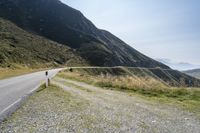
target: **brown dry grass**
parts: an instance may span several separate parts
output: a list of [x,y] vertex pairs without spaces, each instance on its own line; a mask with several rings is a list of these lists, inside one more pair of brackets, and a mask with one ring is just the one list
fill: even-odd
[[4,68],[0,68],[0,80],[3,79],[4,79],[16,76],[20,76],[21,75],[30,73],[40,71],[45,70],[45,68],[39,68],[41,69],[37,68],[39,69],[24,68],[14,69]]
[[163,97],[167,97],[174,98],[181,100],[195,100],[200,101],[200,90],[195,88],[172,87],[171,87],[158,80],[151,78],[146,77],[126,76],[115,76],[107,74],[96,75],[82,74],[78,72],[68,72],[64,71],[66,72],[61,72],[57,75],[63,78],[73,79],[75,80],[84,82],[98,86],[106,88],[119,90],[126,91],[132,91],[141,94],[149,96]]

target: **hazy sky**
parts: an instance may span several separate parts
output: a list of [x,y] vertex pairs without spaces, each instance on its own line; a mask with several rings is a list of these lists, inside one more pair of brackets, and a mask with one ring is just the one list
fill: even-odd
[[176,62],[185,62],[200,65],[200,0],[61,0],[65,3],[74,8],[79,10],[99,28],[101,29],[105,29],[111,32],[139,51],[153,58],[164,58],[169,59]]

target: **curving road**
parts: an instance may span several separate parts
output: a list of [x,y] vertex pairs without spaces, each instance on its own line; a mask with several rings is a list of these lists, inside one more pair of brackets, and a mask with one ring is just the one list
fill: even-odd
[[[17,109],[17,108],[26,96],[30,95],[33,92],[44,82],[46,78],[45,75],[45,71],[40,71],[42,72],[31,73],[33,74],[28,74],[21,76],[11,78],[3,80],[0,80],[0,121],[1,121],[8,115]],[[62,68],[58,69],[49,70],[49,78],[51,78],[55,76]]]

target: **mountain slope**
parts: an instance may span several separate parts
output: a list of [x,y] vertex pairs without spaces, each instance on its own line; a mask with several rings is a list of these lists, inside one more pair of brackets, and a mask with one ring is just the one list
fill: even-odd
[[194,70],[183,71],[183,73],[188,74],[189,75],[200,79],[200,69],[192,69]]
[[71,65],[84,64],[85,62],[82,58],[75,54],[71,48],[46,39],[42,37],[31,34],[21,29],[12,23],[6,20],[0,18],[0,67],[12,67],[13,64],[16,64],[31,67],[37,67],[41,66],[43,67],[46,65],[50,66],[59,65]]
[[153,68],[157,67],[164,68],[169,68],[169,67],[150,58],[142,54],[125,43],[110,33],[106,31],[96,28],[94,24],[84,17],[82,13],[62,3],[58,0],[1,0],[0,5],[0,17],[7,19],[13,22],[25,30],[45,37],[49,39],[68,46],[77,50],[78,53],[92,65],[103,66],[127,66],[142,67]]
[[[134,71],[138,71],[141,73],[148,72],[144,75],[152,75],[157,78],[176,86],[183,82],[188,86],[200,86],[195,84],[195,82],[199,83],[200,81],[179,72],[171,70],[169,67],[150,58],[142,54],[118,38],[107,31],[96,28],[94,24],[84,17],[82,13],[62,3],[58,0],[1,0],[0,3],[0,67],[11,67],[12,65],[19,64],[25,66],[31,67],[35,66],[40,67],[56,65],[77,65],[106,66],[118,66],[141,67],[137,69],[131,69]],[[144,71],[140,71],[141,68]]]

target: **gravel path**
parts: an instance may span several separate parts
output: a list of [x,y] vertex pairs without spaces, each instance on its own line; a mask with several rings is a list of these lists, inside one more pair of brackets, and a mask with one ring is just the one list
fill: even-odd
[[65,132],[86,133],[150,133],[200,133],[200,121],[192,114],[173,106],[165,105],[146,100],[130,94],[111,90],[106,90],[83,83],[75,81],[58,78],[56,78],[53,83],[65,90],[65,91],[54,87],[40,91],[34,95],[11,117],[0,125],[0,133],[29,132],[35,132],[33,133],[44,132],[53,133],[60,132],[67,133]]

